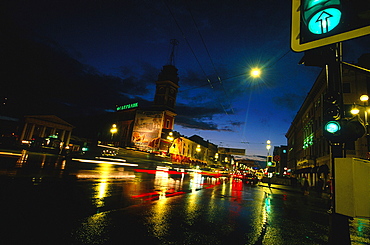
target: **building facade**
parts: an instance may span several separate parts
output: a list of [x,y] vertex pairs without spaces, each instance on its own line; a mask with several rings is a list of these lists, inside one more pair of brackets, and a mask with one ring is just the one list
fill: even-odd
[[[314,84],[296,115],[286,135],[288,144],[287,167],[293,170],[297,178],[303,177],[308,179],[311,186],[315,186],[319,177],[323,178],[327,181],[330,177],[331,167],[330,159],[331,159],[329,142],[323,135],[323,96],[327,90],[327,83],[325,69],[323,69],[317,78]],[[358,65],[354,65],[343,63],[342,83],[343,91],[344,116],[350,118],[354,116],[350,113],[352,107],[360,102],[359,99],[362,94],[370,94],[370,69],[369,55],[363,55],[359,60]],[[348,142],[344,144],[346,157],[368,158],[368,146],[366,134],[362,137],[354,142]],[[365,121],[365,114],[364,107],[359,116]]]
[[[34,116],[25,116],[23,128],[19,138],[19,141],[26,144],[29,144],[39,138],[45,139],[46,141],[42,143],[44,147],[50,146],[56,148],[58,151],[69,145],[70,140],[72,131],[74,126],[56,116],[52,115],[36,115]],[[58,139],[58,141],[52,140],[50,139]],[[56,144],[58,145],[51,145]]]
[[174,126],[174,122],[176,115],[175,111],[176,99],[179,86],[178,83],[179,79],[177,73],[177,68],[172,65],[165,65],[159,74],[156,83],[156,90],[153,103],[150,106],[144,105],[140,102],[135,102],[117,106],[117,111],[107,116],[106,125],[102,127],[100,135],[99,141],[112,144],[116,146],[127,147],[133,147],[143,151],[154,152],[167,152],[170,144],[172,143],[167,137],[168,132],[172,131]]

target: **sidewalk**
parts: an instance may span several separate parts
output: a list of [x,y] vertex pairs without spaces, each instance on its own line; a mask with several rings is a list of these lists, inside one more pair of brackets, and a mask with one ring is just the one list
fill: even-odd
[[[275,184],[271,184],[270,187],[271,189],[275,189],[288,191],[298,193],[303,195],[303,194],[302,190],[298,187],[295,187],[287,185]],[[316,190],[310,190],[309,195],[309,196],[318,197],[318,194]],[[329,199],[330,198],[330,194],[325,192],[323,192],[321,196],[321,198]],[[269,188],[268,185],[268,183],[259,182],[257,186],[262,187]]]

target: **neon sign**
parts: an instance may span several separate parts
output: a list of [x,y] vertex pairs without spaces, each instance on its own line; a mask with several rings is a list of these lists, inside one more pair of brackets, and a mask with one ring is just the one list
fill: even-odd
[[312,133],[304,139],[303,145],[303,149],[309,148],[308,147],[313,145],[314,141],[314,134]]
[[128,104],[120,106],[119,105],[116,109],[117,111],[122,110],[130,109],[133,108],[137,108],[138,106],[138,102],[130,104]]

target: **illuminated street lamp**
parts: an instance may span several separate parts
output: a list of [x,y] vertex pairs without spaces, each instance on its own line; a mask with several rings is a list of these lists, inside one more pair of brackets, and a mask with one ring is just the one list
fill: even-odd
[[110,130],[112,136],[112,140],[114,135],[116,132],[117,134],[118,128],[117,130],[117,125],[115,124],[113,124]]
[[261,70],[258,68],[254,68],[250,71],[250,75],[254,78],[256,78],[260,77],[261,73]]
[[369,100],[369,96],[367,95],[361,95],[360,98],[361,101],[365,103],[366,102]]
[[268,139],[266,143],[266,148],[268,151],[268,155],[270,155],[271,143],[270,139],[269,141]]
[[215,153],[214,159],[215,157],[215,162],[218,162],[219,154],[217,153]]
[[169,132],[169,135],[167,137],[168,140],[172,142],[174,140],[173,133],[174,132]]
[[170,142],[168,146],[167,153],[167,155],[169,155],[171,146],[172,146],[174,139],[173,132],[172,131],[168,133],[170,134],[165,138],[168,138],[166,139],[170,141]]
[[[367,142],[367,150],[369,155],[370,149],[370,137],[369,132],[368,115],[368,104],[369,96],[365,94],[360,96],[360,101],[364,102],[362,103],[364,104],[360,106],[363,107],[364,107],[364,118],[366,134]],[[360,110],[355,106],[351,109],[351,113],[354,115],[355,115],[359,114]]]
[[353,115],[357,115],[360,111],[357,107],[353,107],[351,110],[351,112]]
[[200,155],[199,154],[201,150],[201,148],[199,144],[198,144],[195,150],[196,151],[195,156],[195,158],[200,160]]

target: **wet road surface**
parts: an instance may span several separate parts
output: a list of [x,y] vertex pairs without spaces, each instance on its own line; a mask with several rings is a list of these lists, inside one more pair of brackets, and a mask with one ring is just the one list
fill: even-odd
[[[194,172],[185,174],[168,171],[164,168],[157,170],[149,169],[144,166],[128,166],[107,163],[93,164],[78,162],[41,154],[19,154],[0,157],[0,206],[2,211],[1,224],[1,244],[137,244],[141,243],[152,244],[327,244],[328,235],[328,200],[309,196],[305,196],[292,192],[242,184],[239,180],[224,178],[217,178]],[[370,232],[368,220],[356,219],[351,225],[351,229],[353,244],[367,244]]]

